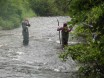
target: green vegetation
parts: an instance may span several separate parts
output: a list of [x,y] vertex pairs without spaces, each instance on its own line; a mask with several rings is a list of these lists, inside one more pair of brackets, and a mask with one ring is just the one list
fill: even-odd
[[[73,59],[78,61],[83,64],[82,65],[79,70],[79,72],[83,75],[88,76],[85,78],[89,77],[87,78],[103,78],[104,76],[104,23],[103,25],[104,19],[104,1],[102,0],[73,0],[70,2],[69,9],[70,7],[69,13],[72,18],[71,22],[68,23],[70,24],[77,25],[77,27],[75,31],[75,34],[78,38],[78,36],[82,36],[86,41],[86,43],[83,43],[67,47],[67,51],[66,49],[65,53],[61,54],[60,57],[64,59],[65,60],[66,60],[68,56],[72,56]],[[94,40],[93,36],[97,36],[96,37]]]
[[[34,12],[36,12],[37,15],[42,16],[49,16],[62,15],[66,15],[68,12],[68,8],[69,10],[68,6],[67,2],[68,4],[68,0],[30,0],[31,8],[32,8]],[[67,5],[67,6],[66,7],[66,5]]]
[[22,19],[26,17],[26,18],[32,16],[36,15],[32,12],[32,11],[29,4],[28,0],[0,0],[0,28],[3,29],[10,29],[18,27]]
[[65,9],[69,9],[68,6],[68,0],[0,0],[0,29],[10,29],[15,28],[19,26],[21,21],[25,18],[26,18],[34,16],[38,16],[36,15],[41,16],[53,16],[60,15],[64,15],[68,14],[69,11]]
[[71,1],[72,0],[55,0],[54,3],[56,6],[60,15],[69,15],[69,9],[70,11],[69,5]]
[[[75,36],[78,37],[80,36],[84,38],[85,39],[85,43],[83,43],[67,47],[66,51],[62,54],[59,56],[62,58],[65,60],[66,60],[68,56],[73,56],[71,57],[75,60],[77,60],[83,64],[80,68],[79,70],[82,74],[87,76],[91,76],[90,78],[94,78],[93,76],[96,76],[96,78],[100,78],[104,76],[103,74],[104,74],[104,53],[104,26],[103,21],[104,23],[104,1],[102,0],[0,0],[0,29],[10,29],[18,27],[21,21],[26,17],[26,18],[38,15],[39,16],[47,16],[64,15],[68,15],[72,18],[69,24],[73,25],[73,27],[77,25],[77,27],[74,33]],[[96,37],[94,40],[93,36],[97,36]]]
[[34,12],[37,12],[35,13],[39,16],[47,16],[56,15],[57,13],[57,9],[54,5],[54,0],[31,0],[30,3],[31,4],[31,8],[32,8]]

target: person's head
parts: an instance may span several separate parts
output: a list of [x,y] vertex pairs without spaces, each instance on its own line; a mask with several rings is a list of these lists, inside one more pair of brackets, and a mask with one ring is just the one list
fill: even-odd
[[67,23],[65,23],[64,22],[63,27],[67,27]]

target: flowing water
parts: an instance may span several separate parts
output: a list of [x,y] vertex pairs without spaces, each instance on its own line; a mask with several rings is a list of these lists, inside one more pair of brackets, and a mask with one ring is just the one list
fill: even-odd
[[23,37],[22,36],[22,28],[21,26],[18,28],[11,30],[4,30],[0,31],[0,78],[77,78],[76,74],[77,68],[77,64],[70,58],[65,62],[61,61],[58,56],[62,51],[60,47],[61,47],[59,43],[59,34],[57,30],[58,25],[57,20],[58,19],[60,23],[59,23],[61,27],[63,23],[63,22],[70,21],[70,17],[64,17],[61,16],[57,17],[37,17],[31,18],[29,19],[31,26],[30,28],[29,26],[29,45],[27,46],[23,46],[22,41]]

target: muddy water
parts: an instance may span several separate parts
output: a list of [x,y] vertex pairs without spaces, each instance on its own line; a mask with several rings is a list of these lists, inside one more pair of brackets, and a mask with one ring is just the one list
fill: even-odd
[[59,16],[61,17],[36,17],[29,19],[31,26],[32,27],[29,27],[29,34],[30,39],[29,44],[28,46],[23,46],[22,41],[22,29],[21,25],[20,27],[13,30],[0,31],[0,78],[77,78],[75,73],[77,70],[77,66],[76,64],[71,58],[66,62],[61,61],[58,57],[59,55],[62,51],[60,47],[58,36],[59,34],[56,30],[58,26],[57,19],[60,21],[60,26],[62,26],[63,22],[70,21],[70,19],[69,17],[65,17]]

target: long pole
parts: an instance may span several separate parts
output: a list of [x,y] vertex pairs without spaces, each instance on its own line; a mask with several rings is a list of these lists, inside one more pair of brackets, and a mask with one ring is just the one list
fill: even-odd
[[[59,39],[61,45],[61,41],[60,30],[59,32]],[[59,27],[59,20],[57,18],[58,25]]]

